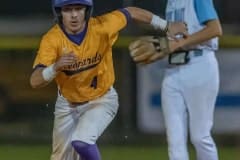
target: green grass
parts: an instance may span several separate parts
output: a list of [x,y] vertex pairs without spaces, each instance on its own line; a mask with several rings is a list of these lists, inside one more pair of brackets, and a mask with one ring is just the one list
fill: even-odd
[[[167,147],[163,146],[137,146],[133,147],[127,146],[101,146],[100,148],[102,155],[102,159],[105,160],[167,160]],[[34,145],[30,146],[26,145],[19,146],[21,145],[4,145],[0,146],[0,160],[49,160],[51,150],[50,146],[45,146],[42,145],[38,146]],[[220,160],[240,160],[240,152],[239,148],[233,148],[219,147],[219,150]],[[191,149],[191,159],[194,160],[193,156],[193,152]]]

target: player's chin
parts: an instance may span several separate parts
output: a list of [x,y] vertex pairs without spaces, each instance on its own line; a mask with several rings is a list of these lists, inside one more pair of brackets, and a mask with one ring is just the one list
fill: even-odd
[[74,33],[78,33],[82,30],[77,26],[71,26],[70,29],[71,32]]

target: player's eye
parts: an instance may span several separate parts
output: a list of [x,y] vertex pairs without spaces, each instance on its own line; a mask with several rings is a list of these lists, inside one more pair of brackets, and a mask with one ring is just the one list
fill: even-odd
[[85,7],[79,6],[74,9],[77,11],[85,11],[87,9]]
[[64,12],[70,12],[72,9],[73,8],[67,7],[63,7],[62,10]]

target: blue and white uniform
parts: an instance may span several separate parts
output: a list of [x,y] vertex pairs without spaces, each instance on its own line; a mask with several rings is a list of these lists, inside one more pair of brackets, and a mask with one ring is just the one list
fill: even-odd
[[[190,134],[190,139],[196,150],[197,160],[218,160],[217,151],[215,144],[211,136],[211,130],[213,123],[213,115],[215,103],[219,88],[219,76],[218,63],[215,57],[215,52],[218,48],[218,39],[215,38],[198,45],[190,47],[189,56],[189,63],[182,65],[169,65],[165,72],[162,87],[162,104],[165,123],[167,131],[167,135],[169,154],[170,160],[189,160],[187,144],[188,131]],[[188,32],[192,34],[203,29],[208,21],[219,19],[214,8],[212,0],[168,0],[166,11],[166,19],[170,21],[176,21],[185,22],[188,27]]]

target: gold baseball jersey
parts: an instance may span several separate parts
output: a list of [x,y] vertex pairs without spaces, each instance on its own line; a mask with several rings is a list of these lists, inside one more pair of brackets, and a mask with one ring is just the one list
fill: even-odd
[[88,22],[87,30],[84,38],[79,45],[70,40],[66,35],[58,24],[52,27],[42,38],[38,52],[34,62],[33,68],[40,66],[48,66],[56,62],[59,57],[66,52],[63,50],[71,51],[77,55],[78,59],[76,63],[68,66],[64,68],[64,70],[58,73],[55,79],[61,94],[70,102],[82,102],[92,100],[103,95],[105,93],[106,93],[113,84],[115,79],[114,72],[112,56],[112,46],[118,37],[118,33],[121,29],[125,27],[127,23],[127,19],[125,14],[120,10],[116,10],[109,13],[99,16],[95,17],[91,17]]

